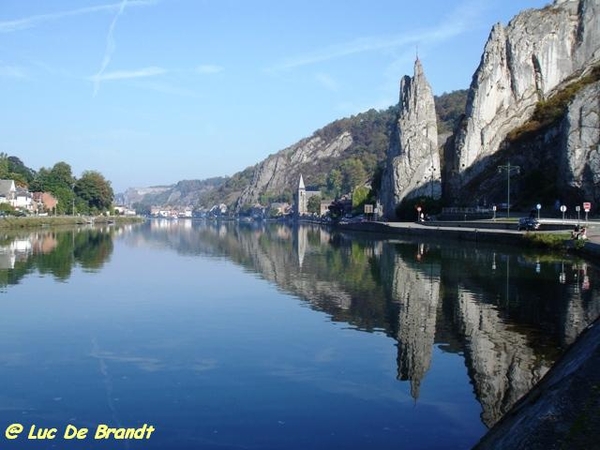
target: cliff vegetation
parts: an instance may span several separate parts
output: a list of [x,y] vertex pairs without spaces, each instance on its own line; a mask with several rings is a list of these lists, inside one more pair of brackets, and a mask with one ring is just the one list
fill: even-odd
[[526,123],[510,132],[507,137],[509,142],[514,142],[544,130],[563,118],[567,112],[568,106],[579,92],[585,87],[595,82],[600,81],[600,63],[591,68],[589,73],[578,78],[568,80],[558,89],[547,98],[539,101],[536,105],[533,113],[531,117]]

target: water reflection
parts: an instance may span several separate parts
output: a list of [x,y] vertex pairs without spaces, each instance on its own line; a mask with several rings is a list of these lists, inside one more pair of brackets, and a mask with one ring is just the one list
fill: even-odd
[[[442,352],[463,355],[466,372],[482,408],[481,419],[488,427],[496,422],[518,398],[543,376],[565,347],[573,341],[583,328],[600,314],[599,275],[597,267],[577,258],[470,243],[382,240],[335,232],[318,227],[303,226],[295,229],[281,224],[262,225],[153,220],[138,227],[38,232],[5,236],[0,241],[0,287],[16,284],[27,274],[51,275],[60,281],[67,281],[75,268],[88,272],[99,272],[110,258],[116,241],[135,247],[158,247],[170,249],[189,257],[200,256],[229,260],[302,300],[307,307],[325,313],[333,321],[357,330],[383,333],[393,339],[397,348],[395,361],[391,357],[389,363],[416,403],[424,400],[435,354]],[[111,357],[94,342],[93,355],[103,361]]]
[[91,228],[89,229],[54,230],[43,230],[30,233],[6,233],[0,239],[0,289],[5,290],[8,285],[18,284],[27,274],[36,273],[42,275],[53,275],[57,280],[65,281],[70,277],[74,267],[79,267],[86,271],[92,272],[100,270],[108,260],[113,250],[113,237],[114,229],[104,228]]
[[203,224],[187,222],[185,228],[173,222],[153,221],[138,233],[126,237],[132,243],[170,246],[183,254],[199,254],[230,259],[305,301],[311,308],[328,313],[333,321],[346,323],[359,330],[384,332],[397,341],[397,379],[410,383],[411,396],[418,402],[422,384],[431,366],[433,350],[436,346],[446,352],[463,354],[468,373],[482,407],[482,421],[490,427],[525,393],[543,376],[565,347],[573,341],[583,328],[600,314],[600,296],[598,290],[598,269],[581,260],[561,255],[553,255],[481,245],[449,242],[385,241],[333,232],[317,227],[304,226],[294,229],[284,225],[267,225]]

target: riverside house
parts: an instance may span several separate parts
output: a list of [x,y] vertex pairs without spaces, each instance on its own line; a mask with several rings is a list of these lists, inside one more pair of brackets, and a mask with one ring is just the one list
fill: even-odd
[[31,193],[26,187],[16,187],[14,180],[0,180],[0,203],[7,203],[15,209],[29,213],[46,213],[54,211],[58,201],[51,193],[43,192]]
[[0,180],[0,203],[8,203],[12,206],[14,205],[16,198],[16,194],[17,192],[15,184],[13,180]]

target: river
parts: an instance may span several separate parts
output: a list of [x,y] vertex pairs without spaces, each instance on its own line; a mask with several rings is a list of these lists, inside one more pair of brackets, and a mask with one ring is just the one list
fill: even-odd
[[279,224],[247,224],[152,220],[140,225],[17,232],[0,237],[0,328],[3,337],[0,343],[0,446],[4,449],[369,449],[468,449],[524,394],[540,379],[577,335],[600,314],[600,274],[596,265],[572,256],[487,244],[437,240],[379,239],[375,236],[339,233],[312,226],[290,227]]

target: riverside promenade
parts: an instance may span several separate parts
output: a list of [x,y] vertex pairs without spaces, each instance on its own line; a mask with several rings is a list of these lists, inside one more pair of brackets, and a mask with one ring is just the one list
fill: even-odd
[[430,238],[447,238],[467,241],[484,242],[492,242],[516,245],[525,245],[529,234],[564,234],[567,248],[574,250],[580,254],[600,259],[600,221],[588,221],[587,225],[580,221],[579,225],[585,225],[587,230],[587,237],[582,246],[575,248],[569,238],[571,232],[579,221],[573,220],[541,219],[539,231],[517,231],[517,221],[501,220],[451,221],[403,222],[388,222],[370,221],[339,223],[339,229],[375,233],[390,236],[424,236]]

